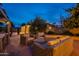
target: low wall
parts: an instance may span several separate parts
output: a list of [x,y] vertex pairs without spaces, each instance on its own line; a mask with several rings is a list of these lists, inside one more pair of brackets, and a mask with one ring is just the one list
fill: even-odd
[[45,55],[50,56],[68,56],[72,53],[73,49],[73,40],[71,40],[71,39],[67,37],[68,38],[64,37],[64,39],[55,45],[49,46],[45,43],[46,44],[35,43],[33,47],[32,45],[33,49],[34,53],[33,51],[34,55],[41,56],[45,56],[43,55],[47,56]]

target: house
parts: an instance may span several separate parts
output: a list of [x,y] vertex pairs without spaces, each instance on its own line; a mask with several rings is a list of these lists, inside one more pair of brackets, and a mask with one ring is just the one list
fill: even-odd
[[53,31],[51,32],[56,32],[57,30],[56,26],[53,25],[49,23],[47,23],[47,25],[46,32]]
[[4,28],[4,32],[5,31],[9,33],[10,32],[11,24],[11,23],[5,11],[2,6],[2,4],[0,4],[0,31],[3,31]]

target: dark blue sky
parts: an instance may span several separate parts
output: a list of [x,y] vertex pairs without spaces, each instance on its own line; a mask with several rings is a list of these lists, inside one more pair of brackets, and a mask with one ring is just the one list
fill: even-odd
[[66,3],[65,4],[63,3],[56,3],[58,4],[54,3],[39,3],[41,4],[37,3],[36,4],[34,3],[6,3],[8,4],[3,4],[4,9],[6,10],[7,14],[12,22],[17,26],[23,23],[27,23],[29,21],[33,19],[37,16],[41,16],[43,19],[47,20],[51,23],[57,22],[55,23],[59,24],[60,20],[60,15],[64,16],[65,17],[69,16],[67,15],[69,14],[65,11],[63,10],[66,9],[67,9],[75,6],[74,2],[73,4],[68,3],[70,4]]

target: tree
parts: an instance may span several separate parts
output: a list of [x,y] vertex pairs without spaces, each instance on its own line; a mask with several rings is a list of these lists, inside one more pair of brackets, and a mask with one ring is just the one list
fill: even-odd
[[46,28],[46,21],[44,20],[40,17],[36,17],[34,20],[34,21],[31,22],[30,32],[33,34],[36,34],[38,32],[44,32]]
[[25,26],[27,24],[23,23],[22,24],[21,26]]
[[71,15],[69,17],[63,20],[63,26],[68,29],[78,28],[79,26],[79,4],[76,4],[76,6],[72,8],[70,8],[67,10],[66,11]]
[[33,20],[30,20],[27,24],[27,25],[31,25],[33,22]]

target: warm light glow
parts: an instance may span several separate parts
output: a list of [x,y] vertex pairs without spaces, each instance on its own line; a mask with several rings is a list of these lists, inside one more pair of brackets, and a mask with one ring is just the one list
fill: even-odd
[[74,34],[79,34],[79,28],[73,28],[75,29],[70,29],[69,31]]
[[49,30],[53,29],[51,28],[53,27],[49,26]]
[[29,33],[30,25],[26,25],[21,27],[21,31],[20,34],[24,34]]
[[52,40],[54,41],[50,41],[49,40],[48,45],[54,45],[59,43],[61,41],[59,40]]

